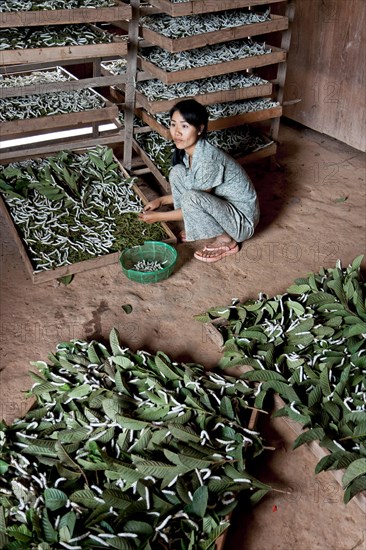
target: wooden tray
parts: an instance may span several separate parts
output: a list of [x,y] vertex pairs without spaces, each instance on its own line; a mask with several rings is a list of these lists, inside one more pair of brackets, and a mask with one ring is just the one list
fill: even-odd
[[1,124],[0,142],[6,140],[21,137],[38,136],[46,133],[48,134],[53,132],[87,127],[97,123],[99,124],[114,121],[118,116],[118,107],[107,100],[104,107],[78,112],[64,114],[43,116],[30,119],[24,119],[5,122]]
[[4,50],[0,51],[0,65],[5,65],[50,62],[60,62],[70,60],[78,59],[82,60],[103,57],[123,56],[127,55],[127,40],[118,35],[114,35],[113,42],[109,43],[69,46],[58,46],[35,48],[29,48],[9,50]]
[[140,57],[139,62],[142,69],[154,77],[159,79],[166,84],[170,84],[176,82],[182,82],[235,72],[243,71],[249,69],[284,62],[286,59],[286,51],[275,47],[271,47],[271,53],[233,60],[200,67],[196,67],[188,69],[168,72],[162,69],[156,65]]
[[[224,340],[221,333],[217,327],[224,326],[228,321],[224,318],[218,318],[204,325],[210,340],[222,351],[224,344]],[[320,444],[316,441],[311,441],[306,444],[316,458],[320,460],[323,457],[332,454],[325,448],[320,446]],[[278,421],[283,422],[290,428],[297,438],[300,434],[304,433],[301,424],[289,418],[284,416],[276,418]],[[359,493],[353,497],[353,499],[362,511],[366,514],[366,495],[363,493]],[[339,484],[343,488],[342,479],[345,470],[327,470],[327,472],[333,476]],[[282,398],[278,394],[274,394],[274,402],[275,410],[278,410],[286,405]],[[247,365],[235,367],[236,371],[244,373],[253,368]]]
[[[35,136],[55,130],[60,130],[78,128],[89,126],[93,123],[105,122],[115,120],[118,116],[118,107],[102,96],[94,90],[90,89],[93,94],[103,101],[104,105],[99,108],[86,110],[86,111],[30,118],[4,122],[1,123],[0,141],[7,140],[17,137]],[[63,68],[59,67],[57,69],[66,76],[69,80],[61,82],[67,84],[78,79]],[[46,91],[48,87],[48,83],[33,86],[39,89],[44,87]],[[7,76],[17,75],[19,76],[27,74],[26,72],[23,73],[12,73]],[[0,89],[0,99],[2,96],[2,91],[9,88]],[[22,88],[29,88],[27,85]],[[32,72],[28,71],[28,74]]]
[[[190,95],[185,96],[185,99],[192,98],[197,99],[201,104],[206,105],[214,103],[218,103],[242,100],[260,97],[270,96],[272,93],[272,84],[268,82],[268,83],[259,85],[228,90],[221,90],[214,92],[188,96]],[[138,91],[136,91],[136,102],[137,106],[142,107],[148,112],[152,114],[163,112],[168,112],[181,98],[168,99],[153,101],[149,100],[145,95]]]
[[72,24],[92,22],[109,22],[127,19],[130,20],[132,16],[132,11],[131,6],[123,3],[119,0],[115,0],[116,5],[111,7],[87,8],[88,7],[71,9],[46,10],[30,11],[4,12],[0,12],[0,28],[17,27],[24,27],[50,25],[65,24]]
[[[282,106],[278,106],[267,109],[235,115],[215,120],[209,120],[208,125],[208,131],[212,131],[244,125],[271,119],[282,116]],[[148,125],[166,139],[171,139],[169,128],[168,128],[160,123],[150,114],[144,110],[137,109],[136,114]]]
[[192,36],[173,39],[165,36],[143,26],[140,29],[140,35],[149,43],[160,47],[172,53],[224,42],[246,38],[250,36],[260,35],[284,30],[288,28],[288,18],[283,16],[275,15],[271,15],[271,21],[241,25],[236,27],[227,28],[215,31]]
[[[0,197],[0,212],[8,223],[9,229],[14,239],[20,254],[33,283],[37,284],[53,280],[67,275],[80,273],[113,264],[118,263],[120,255],[119,251],[82,261],[77,263],[35,273],[31,261],[27,252],[26,246],[21,237],[1,195]],[[167,237],[163,242],[170,243],[176,243],[176,237],[165,222],[161,223],[166,233]],[[138,186],[134,184],[133,189],[145,205],[148,201],[146,197]],[[119,164],[121,171],[125,177],[130,177],[130,175],[116,158],[113,159]]]
[[210,13],[227,9],[237,9],[252,6],[252,7],[260,5],[282,2],[287,0],[232,0],[224,2],[217,0],[192,0],[187,2],[177,3],[173,3],[168,0],[150,0],[150,3],[157,8],[174,17],[176,16],[197,14]]

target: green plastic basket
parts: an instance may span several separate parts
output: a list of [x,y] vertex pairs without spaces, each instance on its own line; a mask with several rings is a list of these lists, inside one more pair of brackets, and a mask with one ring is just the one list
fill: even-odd
[[[154,283],[167,279],[173,273],[178,255],[176,249],[165,243],[157,241],[147,241],[142,245],[128,248],[123,251],[120,257],[120,263],[124,274],[132,281],[145,284]],[[136,263],[144,260],[147,262],[154,261],[161,263],[166,262],[164,268],[158,271],[142,272],[132,269]]]

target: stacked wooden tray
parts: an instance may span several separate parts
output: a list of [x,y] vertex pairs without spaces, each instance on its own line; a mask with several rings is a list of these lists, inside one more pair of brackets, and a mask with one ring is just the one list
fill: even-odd
[[275,15],[270,15],[270,21],[243,25],[195,35],[175,39],[167,37],[143,26],[140,29],[140,33],[143,39],[150,43],[158,46],[172,53],[188,50],[214,44],[223,43],[239,39],[244,39],[252,35],[262,35],[268,33],[284,30],[288,28],[288,18],[283,16]]
[[[139,60],[139,68],[153,79],[159,80],[166,86],[217,77],[234,73],[261,75],[260,68],[272,65],[277,65],[278,78],[274,81],[275,87],[271,82],[265,81],[259,85],[201,93],[195,88],[195,92],[190,95],[189,88],[185,86],[182,95],[167,100],[163,89],[161,98],[154,100],[144,94],[142,86],[136,88],[136,104],[139,116],[150,127],[166,139],[170,139],[169,129],[157,121],[155,114],[168,112],[178,100],[188,98],[194,98],[204,105],[235,102],[255,98],[278,98],[277,105],[267,109],[260,106],[257,110],[220,118],[209,122],[209,131],[222,130],[248,124],[258,125],[260,132],[270,135],[272,139],[262,136],[267,144],[261,149],[237,159],[242,165],[276,154],[277,127],[282,113],[282,97],[279,93],[283,85],[284,68],[287,57],[290,16],[287,9],[285,15],[270,14],[271,4],[284,2],[288,0],[234,0],[230,2],[215,2],[207,0],[195,0],[180,2],[175,2],[168,0],[151,0],[152,10],[143,9],[142,14],[148,16],[146,20],[142,19],[140,26],[140,33],[143,39]],[[195,34],[185,37],[180,30],[179,19],[174,26],[174,18],[182,17],[182,24],[189,26],[190,16],[207,15],[213,15],[212,25],[205,20],[195,19]],[[264,41],[265,34],[283,32],[281,47],[271,46]],[[232,10],[239,10],[243,8],[250,8],[236,14],[230,15]],[[159,179],[164,189],[168,185],[164,177]],[[138,152],[143,155],[143,161],[149,166],[149,162],[136,145]],[[204,65],[200,56],[205,54],[208,62]],[[193,58],[185,59],[191,50]],[[226,25],[223,20],[227,17],[231,20]],[[160,16],[168,16],[167,20],[159,18]],[[259,36],[257,45],[254,38]],[[158,98],[159,90],[154,95]],[[157,170],[152,167],[153,174]]]
[[[266,136],[257,132],[259,134],[263,144],[260,149],[238,155],[234,158],[242,165],[246,165],[269,156],[276,154],[277,148],[277,144],[272,140]],[[169,193],[171,192],[169,183],[166,176],[161,172],[155,162],[138,142],[134,138],[133,147],[135,151],[145,167],[152,173],[165,193]],[[140,165],[136,168],[136,173],[132,168],[131,174],[137,173],[135,174],[144,173],[140,170],[148,171]],[[151,132],[150,127],[149,130]]]
[[[75,128],[82,128],[97,123],[104,123],[114,121],[118,115],[118,110],[117,106],[113,104],[94,90],[90,89],[91,93],[103,103],[103,107],[84,111],[38,117],[9,121],[1,123],[1,136],[0,141],[7,140],[17,137],[22,137],[39,135],[56,131]],[[59,84],[64,84],[73,81],[77,81],[77,78],[62,67],[55,67],[47,70],[56,70],[64,76],[66,80],[60,81]],[[7,77],[16,76],[24,76],[32,72],[28,72],[8,73]],[[48,94],[49,83],[42,84],[37,87],[44,90]],[[0,101],[2,96],[2,92],[9,88],[0,88]],[[41,69],[37,72],[42,72],[45,70]]]
[[[0,50],[0,65],[11,65],[49,62],[54,63],[80,59],[81,60],[91,60],[98,57],[102,58],[104,57],[123,56],[127,55],[127,48],[128,44],[127,39],[118,35],[113,35],[113,41],[106,43],[79,45],[55,46],[46,47]],[[95,33],[102,32],[96,27],[90,25]],[[68,12],[73,10],[64,10]]]
[[[249,99],[252,98],[270,96],[272,92],[272,85],[269,81],[268,83],[256,86],[247,87],[228,90],[220,90],[215,92],[203,93],[198,95],[186,96],[186,98],[194,98],[204,105],[208,105],[213,103],[226,102]],[[180,98],[176,98],[169,100],[161,100],[151,101],[143,94],[137,90],[136,93],[136,101],[137,105],[142,107],[147,111],[152,114],[169,111]]]
[[75,24],[89,22],[111,22],[121,20],[127,20],[131,19],[132,10],[130,6],[124,3],[119,0],[115,0],[115,5],[110,7],[89,8],[85,7],[81,8],[29,11],[0,12],[0,28],[16,27],[21,26],[27,27],[43,25],[70,24]]
[[280,48],[274,47],[266,47],[266,53],[262,55],[257,55],[208,65],[181,70],[171,71],[169,72],[141,57],[139,60],[140,67],[149,74],[167,84],[205,78],[234,72],[247,70],[273,64],[285,62],[286,58],[286,52]]
[[191,0],[186,2],[174,3],[169,0],[151,0],[150,3],[157,8],[174,17],[187,15],[208,13],[212,12],[221,11],[225,9],[235,9],[266,4],[270,4],[280,1],[278,0],[253,0],[230,0],[230,2],[220,2],[220,0],[212,1],[214,0]]
[[[282,115],[282,105],[277,106],[259,111],[254,111],[218,119],[216,120],[209,120],[208,127],[208,131],[212,131],[235,127],[247,124],[271,119]],[[156,131],[166,139],[171,139],[169,128],[160,123],[147,111],[139,108],[136,113],[146,124]]]

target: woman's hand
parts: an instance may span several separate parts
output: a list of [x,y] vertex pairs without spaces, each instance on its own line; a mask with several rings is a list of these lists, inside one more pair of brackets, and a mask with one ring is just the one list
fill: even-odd
[[163,202],[161,197],[159,197],[147,203],[144,208],[144,212],[153,210],[157,210],[159,208],[163,205]]
[[138,219],[143,222],[151,224],[152,223],[154,223],[158,221],[163,221],[164,219],[164,213],[158,212],[149,212],[151,211],[145,212],[146,211],[143,212],[138,214]]

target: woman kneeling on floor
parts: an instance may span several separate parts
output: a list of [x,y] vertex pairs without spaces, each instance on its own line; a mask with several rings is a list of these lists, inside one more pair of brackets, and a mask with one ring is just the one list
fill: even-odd
[[[184,230],[181,235],[183,241],[192,241],[215,238],[213,241],[194,253],[195,258],[204,262],[215,262],[240,250],[238,244],[250,238],[259,219],[259,208],[256,192],[250,179],[239,163],[220,149],[210,144],[206,139],[208,114],[204,106],[192,99],[179,101],[170,111],[170,133],[175,145],[173,164],[169,178],[172,194],[160,197],[146,204],[143,213],[139,214],[140,220],[148,223],[184,220]],[[166,212],[155,212],[160,206],[174,204],[174,210]]]

